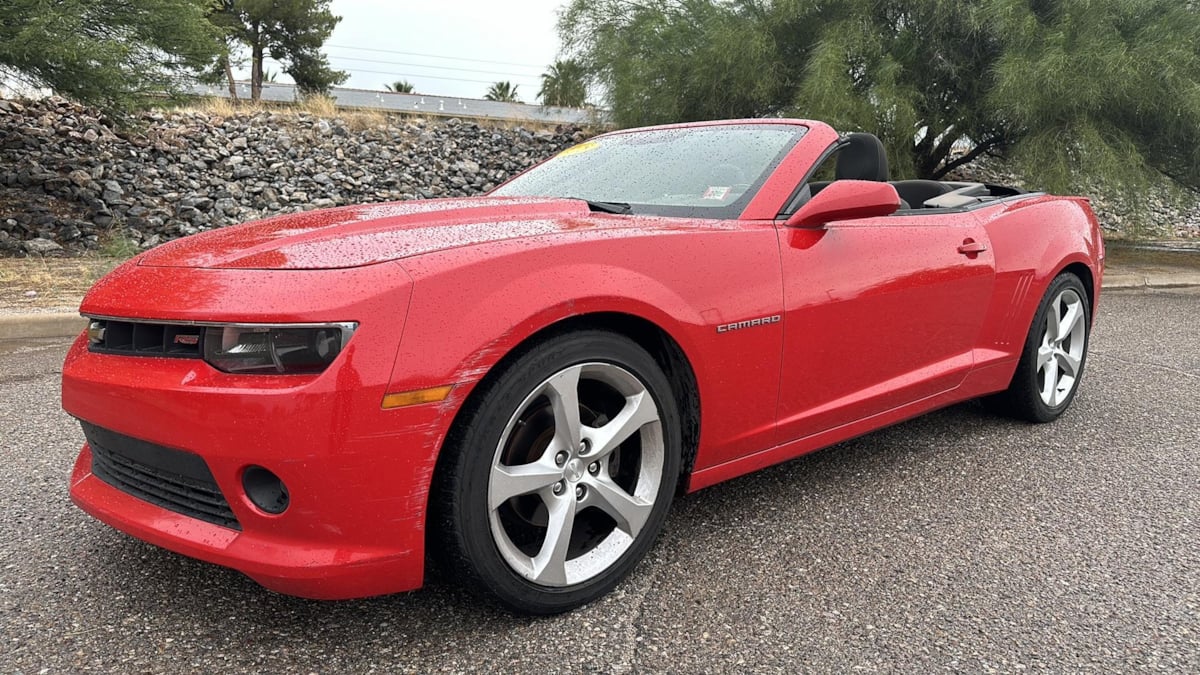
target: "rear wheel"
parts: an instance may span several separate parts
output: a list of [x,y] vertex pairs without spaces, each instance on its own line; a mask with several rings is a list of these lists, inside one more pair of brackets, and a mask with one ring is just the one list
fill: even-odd
[[992,407],[1017,418],[1039,423],[1053,421],[1068,408],[1078,389],[1085,365],[1091,324],[1090,310],[1086,291],[1078,277],[1070,273],[1062,273],[1052,282],[1039,307],[1026,341],[1020,362],[1009,388],[987,400]]
[[667,378],[652,357],[636,344],[618,335],[597,330],[562,335],[540,344],[516,359],[480,391],[464,425],[447,443],[435,496],[442,545],[453,568],[478,588],[514,610],[538,614],[563,612],[581,605],[611,590],[647,552],[659,533],[673,497],[680,459],[679,418]]

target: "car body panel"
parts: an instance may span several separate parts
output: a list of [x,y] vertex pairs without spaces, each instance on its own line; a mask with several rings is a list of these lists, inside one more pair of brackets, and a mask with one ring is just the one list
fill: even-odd
[[[1084,200],[1028,195],[961,211],[900,212],[894,215],[789,229],[784,211],[809,173],[840,137],[827,124],[792,120],[807,129],[735,221],[592,213],[582,200],[488,197],[352,207],[275,218],[172,242],[140,255],[97,283],[80,306],[86,316],[174,322],[261,323],[356,322],[358,330],[332,365],[319,375],[236,375],[219,372],[202,360],[123,356],[89,352],[86,334],[73,344],[63,368],[63,406],[71,415],[114,432],[203,457],[242,526],[241,532],[211,525],[134,498],[92,475],[90,447],[82,449],[71,480],[71,498],[102,521],[163,547],[241,570],[269,588],[304,597],[347,598],[412,589],[423,583],[428,498],[442,445],[476,387],[537,336],[573,322],[616,326],[615,316],[655,327],[677,345],[695,379],[699,434],[683,489],[695,490],[953,403],[1004,389],[1011,379],[1033,316],[1049,282],[1068,265],[1080,265],[1098,299],[1104,264],[1098,224]],[[282,515],[269,515],[252,506],[241,487],[241,474],[250,465],[264,466],[285,480],[293,501]],[[384,395],[449,386],[448,396],[431,403],[384,410]]]
[[[705,413],[698,464],[707,463],[709,456],[742,453],[772,441],[775,426],[774,407],[778,389],[782,331],[780,323],[745,331],[717,332],[717,326],[780,313],[781,283],[775,228],[770,224],[670,219],[674,221],[670,229],[611,232],[592,237],[579,232],[570,241],[556,240],[552,248],[528,242],[449,251],[403,262],[417,288],[409,312],[409,330],[403,342],[392,378],[396,390],[412,390],[448,383],[474,382],[487,374],[501,358],[538,331],[573,317],[610,313],[634,316],[659,326],[681,346],[695,372]],[[459,319],[444,312],[451,305],[470,318],[469,330],[456,329]],[[477,295],[464,296],[462,290],[482,278],[490,281]],[[694,264],[704,264],[706,274],[695,275]],[[741,381],[745,386],[726,386]]]
[[960,384],[972,365],[972,351],[991,298],[993,270],[990,253],[966,256],[955,249],[966,240],[986,242],[986,233],[971,214],[941,214],[919,218],[889,217],[837,222],[819,230],[792,229],[780,232],[785,280],[786,340],[779,408],[780,443],[796,439],[950,389]]
[[141,256],[141,266],[264,269],[323,269],[358,267],[446,249],[503,240],[521,239],[583,227],[631,227],[629,221],[584,219],[590,209],[580,200],[496,197],[476,199],[449,199],[371,204],[277,216],[232,229],[212,230],[161,245]]

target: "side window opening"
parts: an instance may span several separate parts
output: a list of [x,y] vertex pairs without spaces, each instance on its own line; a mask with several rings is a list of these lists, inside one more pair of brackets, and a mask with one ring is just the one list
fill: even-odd
[[837,156],[846,146],[842,143],[838,143],[832,147],[818,163],[816,170],[812,172],[802,184],[797,192],[784,208],[783,215],[791,215],[810,200],[823,189],[835,180],[836,174]]

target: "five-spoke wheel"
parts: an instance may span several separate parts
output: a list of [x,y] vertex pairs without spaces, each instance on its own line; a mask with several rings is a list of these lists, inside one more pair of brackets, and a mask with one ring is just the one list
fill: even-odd
[[657,406],[644,385],[629,371],[610,363],[587,363],[566,367],[545,380],[526,397],[507,424],[493,459],[488,494],[492,537],[506,562],[522,577],[546,586],[566,586],[586,581],[605,571],[625,553],[641,532],[651,512],[663,478],[663,435]]
[[1047,406],[1052,408],[1060,405],[1073,393],[1081,371],[1087,332],[1085,302],[1074,288],[1066,288],[1057,293],[1047,307],[1043,334],[1037,353],[1037,372],[1040,383],[1040,397]]
[[1070,273],[1063,273],[1052,281],[1038,309],[1013,380],[1007,390],[989,398],[989,403],[998,410],[1032,422],[1046,422],[1054,420],[1065,411],[1075,396],[1084,369],[1091,323],[1090,307],[1087,293],[1078,277]]
[[679,468],[680,445],[676,407],[667,379],[654,359],[635,343],[609,332],[587,331],[560,336],[532,348],[488,382],[442,467],[437,506],[454,564],[484,590],[514,609],[537,613],[565,612],[610,590],[646,552],[660,530],[675,489]]

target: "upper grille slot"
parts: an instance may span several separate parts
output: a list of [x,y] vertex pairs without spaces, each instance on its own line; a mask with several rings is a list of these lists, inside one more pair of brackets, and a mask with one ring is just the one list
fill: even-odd
[[100,353],[187,358],[200,358],[202,351],[203,327],[194,325],[128,321],[109,319],[92,319],[89,328],[89,350]]

